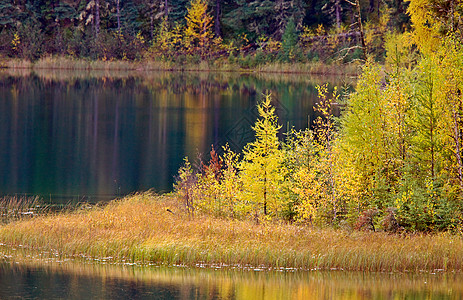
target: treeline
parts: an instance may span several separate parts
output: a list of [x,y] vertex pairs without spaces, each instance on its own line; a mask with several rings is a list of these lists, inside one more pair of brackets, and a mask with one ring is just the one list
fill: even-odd
[[[460,34],[461,22],[458,18],[460,6],[448,12],[444,18],[437,18],[422,5],[415,6],[416,2],[411,2],[414,31],[397,35],[390,35],[386,44],[388,51],[384,68],[371,61],[366,62],[354,92],[342,98],[336,90],[330,95],[326,86],[319,87],[319,101],[315,108],[319,114],[312,127],[305,130],[286,132],[284,141],[277,138],[280,127],[269,94],[258,107],[260,117],[254,126],[256,140],[247,145],[240,156],[225,147],[223,156],[218,156],[213,149],[209,163],[200,162],[194,169],[188,161],[180,170],[175,190],[179,198],[193,214],[198,211],[232,218],[273,219],[296,221],[309,224],[342,226],[360,229],[381,230],[396,232],[401,230],[420,231],[450,230],[461,231],[463,223],[463,46]],[[340,118],[335,118],[332,113],[333,106],[344,108]]]
[[402,32],[409,27],[409,18],[406,13],[408,4],[402,0],[355,0],[351,1],[331,0],[314,1],[308,0],[279,0],[275,1],[261,0],[250,1],[236,0],[28,0],[3,0],[0,4],[0,56],[34,60],[49,55],[56,55],[103,60],[124,59],[132,60],[146,58],[182,61],[214,60],[224,58],[249,64],[263,63],[268,60],[297,61],[350,61],[364,58],[367,53],[381,60],[384,56],[384,32]]

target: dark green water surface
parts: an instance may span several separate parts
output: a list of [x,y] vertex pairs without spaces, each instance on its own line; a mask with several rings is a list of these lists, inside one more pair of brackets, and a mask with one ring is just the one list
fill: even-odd
[[323,272],[319,271],[293,272],[209,269],[191,269],[179,267],[133,266],[115,266],[99,264],[47,263],[35,264],[4,262],[0,264],[0,299],[7,299],[217,299],[367,299],[463,299],[463,274],[443,273],[412,273],[353,273],[338,271]]
[[171,190],[175,175],[185,156],[195,159],[198,153],[203,153],[206,159],[212,144],[219,151],[227,142],[236,152],[253,139],[252,127],[257,117],[256,103],[266,91],[271,93],[284,131],[289,126],[306,128],[309,118],[314,119],[313,105],[317,98],[316,85],[329,82],[333,85],[351,84],[353,80],[345,78],[320,78],[307,75],[257,75],[226,73],[106,73],[102,72],[80,73],[61,71],[44,71],[17,73],[0,73],[0,195],[40,195],[46,200],[56,201],[109,199],[129,193],[151,189],[160,192]]

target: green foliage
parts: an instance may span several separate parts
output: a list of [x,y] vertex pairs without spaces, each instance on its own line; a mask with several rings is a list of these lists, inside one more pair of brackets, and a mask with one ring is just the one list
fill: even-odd
[[295,53],[298,37],[296,26],[293,19],[289,19],[291,20],[286,24],[286,27],[284,33],[282,37],[282,46],[281,48],[283,56],[283,60],[286,61],[291,61],[295,58]]
[[410,65],[397,63],[392,72],[383,79],[377,67],[367,65],[359,82],[355,93],[350,96],[347,109],[343,116],[341,140],[354,162],[356,170],[361,174],[361,183],[370,207],[378,209],[384,216],[388,207],[394,207],[398,223],[407,229],[422,231],[447,228],[455,228],[462,220],[455,208],[461,206],[462,176],[461,149],[462,115],[460,90],[463,86],[462,65],[462,48],[460,42],[448,37],[437,47],[435,52],[423,56],[417,66],[410,71]]
[[[191,1],[183,0],[155,1],[140,0],[132,1],[116,1],[90,0],[74,1],[29,0],[21,1],[5,0],[0,2],[0,34],[8,39],[0,39],[0,53],[5,56],[33,59],[48,55],[67,55],[75,57],[107,60],[118,59],[136,60],[147,56],[155,59],[175,61],[183,61],[190,55],[200,55],[202,60],[216,60],[227,57],[230,53],[229,45],[235,45],[234,56],[251,56],[244,65],[255,66],[277,60],[306,62],[309,51],[317,54],[313,55],[324,62],[335,61],[332,56],[338,56],[337,52],[359,44],[354,34],[348,37],[339,34],[355,21],[355,13],[351,5],[337,0],[312,3],[300,0],[257,1],[229,0],[212,1],[198,0]],[[372,32],[385,32],[383,24],[379,15],[400,15],[405,8],[401,8],[403,0],[392,0],[375,4],[373,11],[362,6]],[[316,41],[310,41],[310,49],[297,43],[297,32],[303,28],[315,28],[319,25],[331,29],[327,38],[322,36]],[[27,36],[22,36],[22,44],[19,52],[11,47],[11,37],[27,27]],[[180,35],[180,49],[177,38],[170,49],[160,51],[172,37],[166,36],[166,32]],[[211,28],[213,13],[215,18],[215,31],[223,40],[216,36],[214,41]],[[268,40],[262,48],[256,46],[261,38]],[[382,52],[382,41],[379,37],[377,50]],[[282,46],[281,52],[275,47],[279,42]],[[331,7],[341,8],[334,14]],[[155,45],[148,52],[148,45]],[[336,16],[336,25],[331,21]],[[439,17],[444,16],[437,10]],[[257,53],[257,48],[263,52]]]
[[[406,230],[413,231],[457,230],[463,221],[461,212],[463,189],[463,101],[461,95],[463,87],[463,47],[457,39],[449,38],[433,53],[422,57],[416,66],[395,61],[390,64],[391,72],[387,73],[370,61],[366,64],[355,91],[343,101],[335,88],[330,94],[326,85],[318,87],[319,101],[315,107],[318,115],[312,127],[301,131],[290,130],[284,143],[280,142],[277,134],[280,128],[269,95],[258,105],[259,117],[253,128],[257,138],[244,148],[242,160],[227,150],[226,156],[219,158],[212,154],[210,164],[197,174],[193,185],[194,206],[204,212],[223,216],[260,219],[275,218],[319,225],[354,226],[359,229],[368,229],[394,231]],[[345,105],[340,121],[332,116],[332,105]]]

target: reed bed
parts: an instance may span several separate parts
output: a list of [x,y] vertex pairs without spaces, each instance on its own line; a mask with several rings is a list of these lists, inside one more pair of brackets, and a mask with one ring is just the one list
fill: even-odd
[[4,224],[19,220],[27,219],[48,213],[48,206],[44,204],[40,197],[34,196],[30,197],[24,196],[16,196],[5,196],[0,199],[0,224]]
[[248,268],[281,269],[292,268],[307,270],[332,269],[358,271],[454,271],[463,269],[463,241],[461,236],[447,233],[394,235],[378,232],[360,232],[330,229],[320,229],[297,225],[276,223],[256,224],[250,221],[228,220],[198,215],[190,216],[179,207],[171,196],[158,196],[147,192],[112,202],[106,206],[19,221],[0,227],[0,242],[10,247],[22,247],[30,250],[66,258],[104,259],[116,262],[128,262],[194,266],[198,265],[211,266],[215,265]]
[[40,59],[33,64],[33,69],[49,69],[72,70],[107,70],[105,71],[113,70],[118,71],[135,70],[140,68],[140,63],[131,61],[121,60],[114,61],[92,60],[77,59],[65,57],[57,56],[48,56]]
[[355,76],[359,74],[361,70],[361,65],[357,63],[343,64],[326,64],[318,62],[312,62],[310,63],[270,63],[259,66],[255,69],[260,72],[271,73],[283,73],[310,74],[336,76],[344,75],[347,76]]
[[102,71],[205,71],[220,71],[231,72],[235,71],[242,72],[273,73],[329,75],[341,75],[356,76],[359,72],[359,65],[354,63],[341,65],[337,64],[329,65],[317,62],[307,63],[268,63],[249,68],[243,68],[238,64],[234,63],[230,63],[226,60],[220,59],[213,62],[201,61],[197,63],[177,63],[169,61],[165,61],[149,59],[144,59],[139,61],[117,60],[97,60],[79,59],[63,56],[45,56],[34,62],[23,59],[0,59],[0,68],[15,70],[27,69],[30,70],[57,70]]
[[0,66],[1,68],[14,69],[28,69],[32,68],[33,64],[30,60],[20,59],[2,59]]

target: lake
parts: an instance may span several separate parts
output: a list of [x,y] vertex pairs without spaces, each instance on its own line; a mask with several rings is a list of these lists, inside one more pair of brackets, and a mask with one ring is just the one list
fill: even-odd
[[[97,72],[35,71],[3,71],[0,75],[0,195],[39,195],[51,203],[66,203],[70,201],[98,201],[112,199],[132,192],[150,189],[161,192],[171,190],[175,175],[186,155],[194,161],[200,152],[206,160],[212,144],[219,151],[227,143],[234,151],[240,151],[246,143],[253,140],[252,126],[257,118],[256,104],[264,93],[271,93],[283,130],[294,126],[298,129],[305,128],[316,118],[312,107],[317,99],[316,86],[328,82],[332,85],[351,87],[353,79],[313,77],[306,75],[268,75],[228,73],[119,72],[115,73]],[[105,262],[38,260],[14,261],[6,251],[0,251],[0,299],[459,299],[463,298],[463,276],[459,273],[354,273],[339,271],[271,271],[225,268],[210,269],[158,266],[114,265]]]
[[171,191],[175,176],[186,155],[194,162],[200,153],[206,160],[213,144],[218,153],[226,143],[234,150],[239,151],[254,138],[252,128],[257,116],[256,102],[263,98],[263,93],[271,93],[283,130],[293,126],[298,129],[307,127],[308,122],[315,118],[313,106],[317,98],[316,86],[329,82],[333,86],[351,86],[353,78],[332,78],[303,75],[173,72],[151,72],[147,73],[131,72],[94,72],[40,71],[35,72],[21,71],[0,72],[0,195],[39,195],[46,201],[57,203],[109,200],[129,193],[151,189],[160,192]]
[[49,262],[24,263],[18,264],[6,261],[0,263],[0,299],[226,299],[230,300],[235,299],[346,299],[461,299],[463,295],[463,275],[451,273],[393,273],[355,273],[339,271],[324,272],[320,271],[261,271],[247,270],[186,268],[180,267],[113,265],[98,263]]

